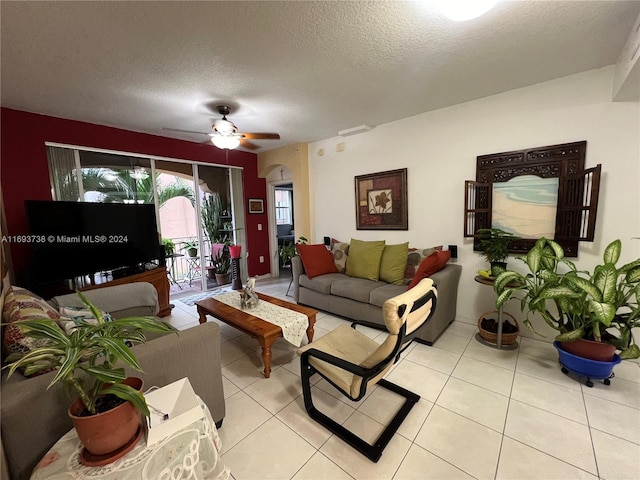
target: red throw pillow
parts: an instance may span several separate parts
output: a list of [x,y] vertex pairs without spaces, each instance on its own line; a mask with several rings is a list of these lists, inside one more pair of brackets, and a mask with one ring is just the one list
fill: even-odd
[[310,279],[316,276],[331,273],[338,273],[332,254],[327,249],[324,244],[311,245],[303,244],[297,244],[297,249],[301,258],[306,274]]
[[424,259],[421,263],[417,271],[409,285],[408,290],[415,286],[424,278],[430,277],[430,276],[443,268],[450,259],[450,253],[449,249],[444,251],[436,251]]

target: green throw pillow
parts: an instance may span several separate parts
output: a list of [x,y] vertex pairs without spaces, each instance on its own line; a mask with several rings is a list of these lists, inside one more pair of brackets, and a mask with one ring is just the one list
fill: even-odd
[[384,248],[381,260],[379,276],[380,280],[396,285],[404,285],[404,276],[407,264],[408,250],[408,242],[396,245],[386,245]]
[[346,267],[346,274],[349,276],[377,281],[379,280],[380,264],[385,245],[385,241],[364,241],[351,239]]

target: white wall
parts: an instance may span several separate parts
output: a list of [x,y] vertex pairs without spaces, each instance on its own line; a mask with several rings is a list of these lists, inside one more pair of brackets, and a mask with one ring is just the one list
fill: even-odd
[[[431,112],[379,126],[369,132],[345,138],[336,137],[309,144],[310,183],[313,241],[319,243],[325,234],[348,242],[351,237],[365,240],[383,239],[392,244],[408,240],[413,247],[457,244],[463,272],[458,297],[458,320],[475,323],[480,314],[493,309],[494,291],[473,281],[475,272],[486,265],[479,255],[473,252],[472,241],[463,238],[464,180],[475,180],[476,156],[583,140],[587,141],[587,167],[602,163],[603,169],[595,242],[580,244],[578,265],[587,268],[597,264],[604,246],[617,237],[623,240],[623,260],[628,261],[640,257],[640,240],[629,239],[640,234],[640,107],[639,102],[611,103],[613,71],[611,66]],[[408,172],[409,231],[357,231],[355,225],[354,176],[405,167]],[[514,304],[509,310],[520,319],[519,307]],[[336,153],[336,144],[344,141],[344,152]],[[519,262],[511,257],[509,267],[516,268]],[[318,156],[319,149],[324,149],[324,156]]]

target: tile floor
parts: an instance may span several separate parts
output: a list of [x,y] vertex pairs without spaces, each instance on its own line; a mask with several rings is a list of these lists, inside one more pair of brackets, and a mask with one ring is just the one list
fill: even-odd
[[[609,387],[598,381],[591,389],[559,371],[556,352],[550,343],[523,338],[518,351],[498,351],[482,345],[473,338],[475,326],[455,321],[433,347],[414,343],[387,377],[422,396],[377,463],[371,462],[309,418],[302,404],[299,365],[295,347],[280,339],[274,346],[271,379],[263,379],[260,349],[255,340],[222,323],[222,350],[226,414],[220,433],[223,444],[222,457],[236,479],[528,479],[640,479],[640,363],[624,362],[615,369],[616,376]],[[317,381],[313,389],[317,406],[371,442],[398,406],[398,398],[384,389],[375,388],[359,404],[342,397],[324,381]],[[178,328],[188,328],[197,324],[196,310],[177,300],[170,321]],[[258,291],[293,301],[285,295],[289,279],[259,280]],[[319,312],[315,329],[317,338],[346,321],[328,314]],[[377,330],[357,327],[373,339],[382,334]]]

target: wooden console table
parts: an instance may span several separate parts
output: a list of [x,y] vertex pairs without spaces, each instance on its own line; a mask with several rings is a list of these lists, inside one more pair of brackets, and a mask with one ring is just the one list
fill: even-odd
[[158,314],[161,318],[171,314],[171,307],[169,301],[169,291],[170,287],[167,275],[167,270],[164,266],[127,276],[115,279],[105,282],[86,286],[79,289],[83,291],[96,289],[110,286],[127,284],[137,282],[147,282],[152,284],[157,291],[160,310]]

